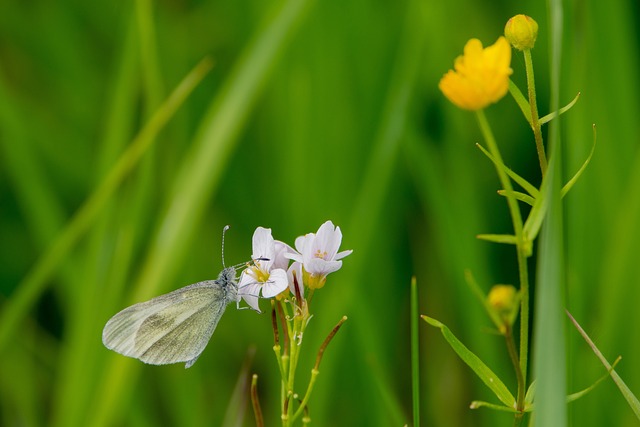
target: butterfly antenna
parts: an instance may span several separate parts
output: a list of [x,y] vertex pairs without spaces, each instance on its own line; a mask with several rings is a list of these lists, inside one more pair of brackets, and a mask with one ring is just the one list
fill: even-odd
[[222,262],[223,268],[226,268],[224,256],[224,249],[225,235],[226,231],[231,227],[228,225],[227,225],[223,228],[222,237],[222,248],[221,252],[222,258]]

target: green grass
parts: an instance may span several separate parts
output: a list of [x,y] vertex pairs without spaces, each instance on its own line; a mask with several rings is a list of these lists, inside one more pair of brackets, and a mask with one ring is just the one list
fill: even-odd
[[[589,165],[562,203],[561,223],[546,224],[535,252],[548,270],[529,268],[545,284],[534,291],[532,314],[553,312],[534,326],[552,331],[532,338],[530,377],[545,368],[549,379],[566,378],[566,390],[557,382],[537,384],[561,395],[584,389],[607,371],[559,309],[568,308],[610,362],[622,355],[616,371],[635,395],[640,389],[640,344],[633,332],[640,322],[637,254],[640,250],[640,157],[639,153],[638,8],[633,1],[566,3],[560,42],[545,3],[437,2],[321,2],[316,0],[160,2],[69,2],[3,2],[0,12],[0,425],[58,426],[255,425],[249,402],[235,387],[256,373],[266,425],[278,425],[279,386],[269,316],[229,307],[206,351],[189,371],[180,366],[155,367],[111,353],[101,345],[101,329],[110,316],[129,304],[218,274],[222,226],[230,224],[224,252],[228,265],[248,260],[252,232],[259,225],[272,228],[275,238],[290,242],[330,219],[343,229],[343,247],[355,251],[313,299],[314,316],[308,326],[299,366],[300,384],[305,384],[322,340],[343,315],[350,317],[327,349],[309,406],[313,425],[411,425],[413,418],[409,281],[417,276],[420,313],[439,319],[515,393],[515,378],[501,338],[486,332],[492,325],[465,282],[464,271],[470,269],[485,293],[493,283],[518,283],[514,248],[476,240],[477,233],[510,233],[510,219],[492,163],[473,145],[482,139],[473,115],[456,109],[438,92],[437,83],[471,36],[492,44],[511,15],[525,13],[537,19],[541,30],[533,54],[541,117],[582,93],[575,107],[543,128],[561,140],[563,183],[584,163],[592,148],[592,124],[596,123],[599,141]],[[512,425],[511,414],[469,409],[471,400],[493,401],[491,392],[455,354],[436,329],[419,322],[421,425]],[[507,166],[539,186],[533,138],[515,102],[508,97],[486,111]],[[567,419],[568,425],[636,425],[635,414],[610,379],[551,419]],[[205,56],[215,64],[188,96],[162,111],[173,90]],[[560,347],[553,367],[539,362],[544,338],[564,343],[565,365]],[[513,58],[514,81],[524,89],[524,60],[517,53]],[[134,163],[120,164],[140,139],[149,144]],[[561,43],[560,62],[549,62]],[[254,348],[251,369],[242,367]],[[565,268],[553,269],[562,254]],[[559,80],[552,90],[550,74]]]

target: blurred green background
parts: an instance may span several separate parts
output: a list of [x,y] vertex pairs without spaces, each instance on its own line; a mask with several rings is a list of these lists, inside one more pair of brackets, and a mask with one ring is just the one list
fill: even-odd
[[[533,52],[541,114],[549,112],[549,22],[545,3],[537,1],[273,1],[242,0],[49,2],[36,0],[0,3],[0,424],[4,426],[56,426],[255,425],[243,385],[248,374],[256,372],[267,425],[278,425],[279,388],[269,315],[229,307],[207,349],[191,370],[180,365],[153,367],[108,351],[101,343],[101,330],[108,318],[127,305],[197,281],[214,278],[220,269],[220,238],[223,225],[231,224],[224,253],[228,264],[246,261],[251,253],[251,236],[256,226],[272,227],[275,238],[291,243],[329,218],[343,229],[343,247],[355,251],[315,296],[298,375],[301,393],[322,340],[343,314],[350,317],[325,354],[310,405],[311,425],[380,426],[411,424],[411,383],[409,346],[409,282],[417,276],[421,312],[442,320],[513,389],[516,385],[501,338],[488,332],[491,324],[464,282],[464,270],[469,267],[485,290],[493,283],[517,283],[514,249],[476,240],[476,233],[508,233],[511,227],[505,201],[495,194],[499,186],[492,164],[473,146],[482,139],[473,115],[456,109],[439,92],[436,85],[471,36],[493,44],[509,17],[522,12],[538,20],[541,35]],[[575,172],[591,150],[593,122],[598,127],[598,144],[591,165],[565,201],[566,305],[610,360],[624,356],[617,370],[636,394],[640,388],[640,285],[640,223],[639,9],[637,1],[603,2],[565,1],[561,97],[563,105],[581,91],[579,103],[561,119],[565,175]],[[438,331],[420,322],[422,425],[451,426],[509,426],[511,414],[469,409],[470,400],[497,400],[451,350]],[[164,127],[155,122],[153,145],[120,181],[99,187],[123,153],[186,74],[206,55],[216,64]],[[539,180],[532,135],[513,100],[509,96],[486,111],[507,164],[537,185]],[[569,407],[570,425],[638,425],[633,413],[610,380]],[[566,325],[569,392],[581,390],[606,372],[576,331]],[[524,89],[524,59],[513,54],[514,81]],[[93,210],[74,216],[91,197]],[[255,350],[248,372],[241,366]]]

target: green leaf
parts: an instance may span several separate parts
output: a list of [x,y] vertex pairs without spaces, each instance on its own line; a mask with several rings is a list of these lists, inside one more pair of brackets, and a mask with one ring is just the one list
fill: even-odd
[[532,242],[536,239],[546,215],[549,203],[549,183],[547,178],[548,174],[543,179],[539,196],[535,198],[535,201],[523,227],[523,233],[526,240]]
[[636,396],[631,391],[619,375],[615,371],[588,335],[579,324],[567,310],[565,310],[567,315],[578,331],[589,345],[604,366],[608,369],[613,380],[620,390],[624,398],[625,398],[639,420],[640,420],[640,402]]
[[521,192],[516,191],[498,190],[498,194],[502,196],[508,197],[510,196],[531,206],[533,206],[535,202],[534,198],[528,195]]
[[589,155],[583,164],[573,177],[565,184],[561,191],[561,197],[564,197],[570,190],[577,181],[584,171],[589,163],[594,153],[595,148],[596,144],[596,128],[594,123],[593,128],[593,143],[591,151]]
[[472,352],[461,342],[453,334],[448,327],[435,319],[423,315],[422,318],[431,325],[440,329],[444,337],[458,355],[494,393],[504,405],[515,408],[515,399],[504,384],[494,372],[488,367]]
[[[560,197],[563,159],[560,132],[560,121],[553,121],[548,130],[549,164],[544,178],[542,188],[547,194],[543,196],[546,214],[540,238],[535,291],[535,304],[533,320],[533,377],[537,379],[536,406],[532,427],[560,426],[568,426],[566,402],[567,372],[566,334],[564,322],[562,318],[563,298],[566,293],[566,271],[564,263],[564,234],[562,202]],[[560,77],[560,64],[562,56],[563,26],[563,2],[559,0],[548,0],[549,32],[549,79],[550,111],[559,110]],[[532,226],[528,230],[533,231],[536,227]]]
[[537,384],[536,380],[533,380],[530,385],[526,393],[525,398],[525,406],[528,405],[532,405],[535,396],[536,388],[536,384]]
[[538,189],[505,165],[501,162],[494,158],[489,151],[479,144],[475,145],[498,167],[504,170],[507,175],[515,182],[523,188],[528,193],[534,198],[537,198],[539,193]]
[[520,90],[510,78],[509,83],[509,91],[512,96],[516,102],[530,126],[532,126],[531,111],[530,105],[528,101],[524,96]]
[[607,379],[621,359],[621,356],[620,355],[614,362],[612,366],[608,370],[608,372],[597,380],[590,386],[580,391],[567,396],[567,402],[572,402],[582,397],[587,394],[598,386],[603,380]]
[[411,286],[410,290],[411,294],[411,308],[410,312],[411,338],[411,354],[412,376],[412,392],[413,414],[413,426],[420,426],[420,385],[419,362],[419,335],[418,318],[419,314],[418,303],[418,294],[416,278],[413,276],[411,282]]
[[496,234],[480,234],[476,236],[478,239],[504,244],[516,244],[516,238],[514,235]]
[[[615,367],[621,359],[620,355],[609,369],[608,372],[597,380],[590,386],[578,392],[574,393],[567,396],[567,403],[572,402],[582,397],[587,394],[594,389],[603,381],[609,376]],[[529,412],[533,410],[533,403],[536,387],[536,381],[534,380],[531,384],[526,394],[525,399],[525,412]]]
[[542,125],[550,121],[556,117],[564,113],[574,106],[581,94],[579,91],[578,93],[571,102],[564,107],[557,111],[551,113],[539,119],[540,124]]
[[502,405],[493,404],[488,402],[480,401],[475,400],[477,401],[472,401],[470,405],[470,409],[477,409],[481,407],[486,407],[490,409],[507,412],[515,413],[517,412],[515,408],[510,407]]

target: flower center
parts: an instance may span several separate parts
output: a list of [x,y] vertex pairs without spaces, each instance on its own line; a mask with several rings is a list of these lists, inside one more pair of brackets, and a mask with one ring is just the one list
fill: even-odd
[[249,274],[259,283],[266,283],[268,280],[270,276],[269,272],[268,272],[264,270],[260,269],[259,264],[257,262],[255,266],[251,266],[249,270]]
[[327,256],[328,255],[326,251],[320,251],[320,249],[317,249],[314,255],[315,258],[325,259]]

